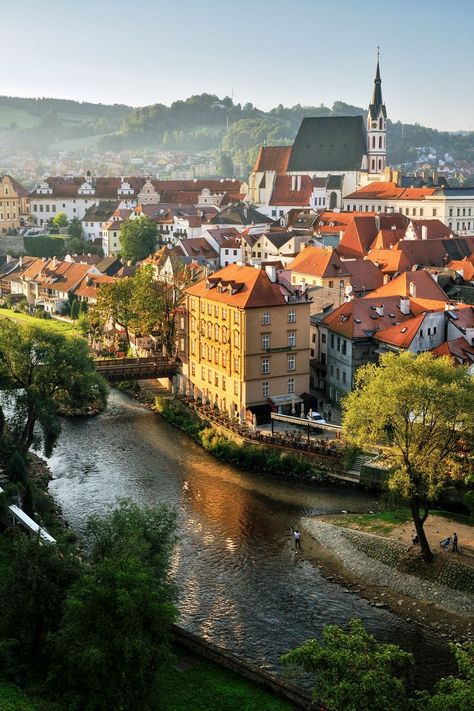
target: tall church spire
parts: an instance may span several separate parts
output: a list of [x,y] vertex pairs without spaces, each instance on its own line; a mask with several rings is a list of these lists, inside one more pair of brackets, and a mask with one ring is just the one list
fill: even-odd
[[386,108],[383,102],[379,58],[379,47],[377,47],[377,66],[371,103],[369,105],[367,119],[367,140],[368,172],[372,174],[381,174],[385,170],[386,160],[386,123],[387,115]]

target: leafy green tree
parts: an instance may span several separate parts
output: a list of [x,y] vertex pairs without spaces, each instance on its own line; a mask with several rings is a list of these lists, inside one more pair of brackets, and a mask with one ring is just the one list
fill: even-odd
[[133,299],[134,295],[134,283],[132,277],[126,277],[104,285],[98,290],[96,303],[91,310],[90,319],[92,324],[98,322],[103,326],[109,321],[116,323],[124,329],[128,349],[130,346],[130,330],[133,324],[136,323],[136,313]]
[[28,477],[28,472],[25,460],[23,456],[15,449],[12,454],[9,461],[8,466],[8,472],[10,482],[26,484]]
[[82,226],[81,221],[76,218],[73,218],[68,227],[68,233],[72,240],[74,239],[83,241]]
[[175,513],[166,508],[142,509],[131,503],[123,503],[105,519],[92,519],[87,528],[87,537],[90,545],[87,570],[73,586],[66,602],[65,612],[59,631],[52,639],[52,656],[48,686],[72,709],[100,710],[105,709],[158,709],[157,686],[160,671],[165,663],[170,661],[170,627],[177,617],[175,587],[169,576],[169,567],[175,539]]
[[157,227],[146,215],[133,220],[128,220],[122,225],[120,233],[120,240],[122,257],[126,260],[135,263],[144,259],[154,252],[156,247]]
[[70,314],[72,319],[76,321],[79,316],[80,308],[80,304],[78,300],[74,299],[72,303],[71,308]]
[[79,561],[57,545],[43,545],[38,538],[33,538],[20,534],[16,538],[12,546],[8,568],[0,588],[0,665],[3,672],[21,679],[25,679],[38,672],[46,672],[47,664],[44,654],[47,635],[57,630],[61,618],[66,592],[79,573]]
[[325,625],[322,635],[322,641],[311,639],[282,657],[281,661],[283,665],[291,667],[302,667],[305,671],[315,675],[314,700],[338,711],[366,711],[369,703],[372,709],[390,709],[390,711],[405,711],[407,707],[406,680],[414,663],[412,655],[399,649],[396,645],[380,643],[366,631],[361,621],[353,618],[348,633],[336,625]]
[[449,358],[433,358],[429,352],[416,356],[409,352],[383,355],[378,366],[371,364],[358,369],[356,376],[356,389],[343,400],[343,426],[347,440],[362,447],[383,446],[394,466],[394,471],[389,478],[388,484],[391,491],[408,501],[424,559],[429,562],[434,558],[423,528],[430,508],[443,489],[455,480],[467,480],[470,462],[466,443],[472,441],[474,422],[474,381],[469,375],[466,368],[454,367]]
[[51,454],[61,430],[59,407],[83,408],[97,403],[105,405],[107,388],[104,380],[97,374],[85,340],[81,338],[70,338],[42,327],[21,325],[3,318],[0,322],[0,387],[8,407],[3,409],[8,425],[6,429],[15,447],[23,457],[31,447],[38,448],[42,447],[46,455]]
[[217,165],[218,174],[223,177],[232,178],[234,174],[234,167],[230,154],[222,151],[219,155],[218,166]]
[[58,228],[63,228],[68,226],[68,219],[65,213],[64,212],[60,212],[53,218],[52,223],[53,225]]
[[474,643],[466,642],[462,644],[449,644],[455,657],[459,670],[459,675],[442,678],[435,686],[434,690],[431,694],[425,691],[417,694],[417,701],[416,708],[420,711],[472,711],[474,699]]

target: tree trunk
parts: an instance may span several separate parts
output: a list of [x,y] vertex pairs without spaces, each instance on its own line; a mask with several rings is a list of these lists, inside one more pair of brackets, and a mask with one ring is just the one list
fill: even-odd
[[420,516],[419,505],[418,501],[414,500],[413,499],[410,506],[413,520],[421,549],[422,556],[426,562],[431,563],[433,560],[433,554],[432,552],[424,530],[424,522],[426,519],[427,511],[423,517]]

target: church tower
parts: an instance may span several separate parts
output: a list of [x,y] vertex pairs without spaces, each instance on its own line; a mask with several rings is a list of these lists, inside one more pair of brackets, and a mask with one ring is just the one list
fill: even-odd
[[368,108],[367,123],[367,140],[368,174],[382,174],[386,166],[386,121],[387,115],[386,108],[383,102],[379,62],[379,49],[377,52],[377,65],[372,100]]

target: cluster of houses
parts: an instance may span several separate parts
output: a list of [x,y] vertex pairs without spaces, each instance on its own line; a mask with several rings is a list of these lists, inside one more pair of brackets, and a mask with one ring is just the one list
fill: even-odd
[[[305,118],[292,146],[263,146],[247,182],[226,179],[157,181],[147,177],[98,178],[88,173],[80,178],[47,178],[26,197],[16,182],[5,175],[0,184],[0,225],[5,213],[18,219],[25,209],[40,227],[61,211],[70,219],[81,220],[84,239],[100,243],[105,256],[70,256],[63,260],[28,258],[7,261],[0,270],[0,293],[28,299],[29,303],[57,313],[71,298],[93,304],[101,287],[114,279],[128,277],[136,266],[120,263],[120,230],[125,221],[146,216],[157,225],[158,250],[144,262],[152,265],[155,278],[171,280],[177,263],[186,265],[189,282],[176,314],[177,328],[176,354],[181,361],[180,387],[234,415],[245,409],[263,420],[271,410],[293,411],[300,403],[323,392],[335,404],[354,387],[354,374],[361,364],[376,362],[382,352],[408,350],[449,356],[454,364],[474,367],[474,188],[452,188],[434,175],[422,181],[396,172],[386,166],[386,109],[382,97],[379,65],[366,121],[361,116]],[[136,347],[157,347],[150,334],[137,334]]]

